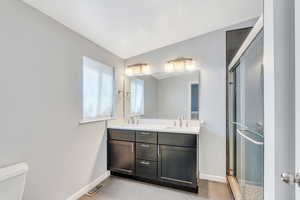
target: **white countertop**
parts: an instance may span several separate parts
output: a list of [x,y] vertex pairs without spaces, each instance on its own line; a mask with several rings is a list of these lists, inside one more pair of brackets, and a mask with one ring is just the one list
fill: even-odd
[[194,134],[196,135],[200,134],[200,127],[176,127],[164,125],[141,124],[137,125],[133,124],[116,124],[112,125],[108,125],[108,128],[114,129],[129,130],[145,131],[158,132],[177,133],[190,134]]

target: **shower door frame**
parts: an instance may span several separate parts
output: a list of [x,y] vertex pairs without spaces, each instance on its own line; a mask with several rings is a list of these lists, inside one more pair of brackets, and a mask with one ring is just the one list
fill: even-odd
[[[232,137],[235,138],[237,133],[235,128],[230,128],[231,124],[230,125],[230,120],[236,121],[236,114],[232,115],[234,116],[228,115],[231,110],[234,114],[236,111],[236,75],[235,71],[234,73],[229,71],[228,76],[228,81],[230,78],[230,82],[226,83],[228,84],[227,99],[227,113],[228,111],[227,120],[227,135],[226,133],[227,141],[226,147],[227,149],[227,160],[226,158],[227,164],[227,170],[226,176],[232,176],[236,177],[236,170],[231,168],[231,163],[235,168],[237,164],[237,158],[235,153],[231,155],[230,140],[230,130],[232,130]],[[232,140],[233,144],[233,152],[237,152],[236,151],[236,139]],[[231,157],[229,156],[233,156],[233,158],[229,158]],[[229,160],[233,159],[233,161]]]
[[[230,87],[232,87],[232,82],[235,82],[235,80],[230,80],[231,77],[228,75],[230,74],[228,69],[229,67],[230,62],[239,49],[239,48],[243,43],[243,42],[246,38],[252,29],[254,27],[250,26],[247,26],[247,27],[231,30],[226,31],[226,47],[230,46],[230,48],[226,49],[226,159],[226,176],[230,175],[234,175],[233,172],[230,167],[231,166],[231,162],[228,158],[231,151],[229,144],[229,134],[230,128],[228,124],[230,119],[229,112],[230,107],[229,103],[230,103],[229,99]],[[230,39],[229,34],[233,34],[235,39],[234,40],[234,44],[233,46],[232,41]],[[236,157],[233,162],[234,167],[236,165],[235,160],[236,162]],[[236,144],[233,144],[234,148],[235,148]],[[236,37],[240,38],[237,41]],[[234,45],[236,48],[232,49]],[[234,54],[232,54],[233,49],[234,50]],[[233,149],[234,152],[236,150],[234,149]]]

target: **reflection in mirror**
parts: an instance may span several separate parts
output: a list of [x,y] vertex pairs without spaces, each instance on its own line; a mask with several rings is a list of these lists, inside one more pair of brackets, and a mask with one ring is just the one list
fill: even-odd
[[168,73],[157,73],[149,75],[139,76],[128,76],[125,80],[125,102],[126,118],[136,116],[147,119],[176,119],[179,117],[184,117],[184,119],[195,120],[199,120],[199,94],[200,88],[199,84],[200,74],[199,70],[194,72]]
[[131,78],[130,83],[130,114],[134,116],[140,116],[144,115],[144,88],[144,81],[143,79],[135,78]]

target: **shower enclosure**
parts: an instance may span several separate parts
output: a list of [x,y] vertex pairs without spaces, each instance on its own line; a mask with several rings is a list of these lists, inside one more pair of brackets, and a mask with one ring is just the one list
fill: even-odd
[[231,186],[233,192],[236,199],[249,200],[263,200],[264,176],[264,105],[263,52],[263,31],[258,32],[247,48],[232,67],[228,70],[228,121],[227,119],[228,131],[227,139],[228,145],[227,157],[228,159],[227,170],[228,180]]

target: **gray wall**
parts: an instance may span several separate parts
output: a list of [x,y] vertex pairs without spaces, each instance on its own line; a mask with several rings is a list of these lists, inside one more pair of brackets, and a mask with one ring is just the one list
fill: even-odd
[[151,76],[142,76],[137,78],[144,80],[144,118],[157,118],[157,112],[158,108],[157,103],[157,98],[158,94],[157,89],[158,84],[157,79]]
[[[18,0],[0,0],[0,25],[1,29],[0,36],[1,71],[0,76],[0,89],[1,93],[0,104],[1,113],[0,118],[1,123],[0,130],[1,135],[0,144],[0,167],[23,161],[28,162],[30,169],[27,181],[24,200],[63,200],[70,196],[102,174],[106,171],[106,143],[104,122],[82,125],[77,125],[81,118],[81,65],[83,56],[88,56],[106,63],[112,66],[123,67],[123,61],[118,57],[88,41],[51,19]],[[122,105],[119,104],[118,115],[121,115]],[[118,87],[121,87],[121,81],[118,81]],[[118,103],[123,102],[118,98]]]
[[143,54],[126,60],[126,65],[142,62],[148,63],[154,68],[158,68],[157,71],[161,71],[166,61],[179,57],[193,57],[201,64],[200,91],[200,102],[199,106],[200,110],[200,119],[205,121],[205,126],[201,129],[200,144],[200,172],[202,177],[208,177],[212,179],[225,180],[226,170],[226,54],[226,39],[225,30],[246,27],[253,25],[256,20],[250,20],[250,21],[230,27],[227,29],[216,31],[188,40]]

